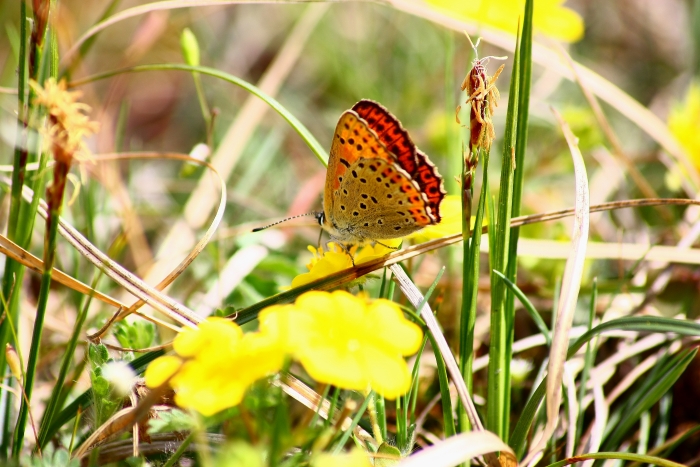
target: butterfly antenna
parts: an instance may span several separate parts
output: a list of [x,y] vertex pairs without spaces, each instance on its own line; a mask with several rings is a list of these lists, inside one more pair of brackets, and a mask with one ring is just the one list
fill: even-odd
[[315,216],[318,220],[319,216],[319,212],[308,212],[310,213],[306,213],[286,218],[281,220],[262,227],[255,228],[251,231],[254,232],[258,232],[266,229],[287,221],[302,217],[309,216]]

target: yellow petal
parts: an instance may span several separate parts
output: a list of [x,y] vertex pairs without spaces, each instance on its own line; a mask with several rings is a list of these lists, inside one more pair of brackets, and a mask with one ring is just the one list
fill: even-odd
[[311,338],[315,324],[313,317],[307,313],[300,311],[294,305],[273,306],[262,311],[259,316],[259,329],[261,333],[268,335],[272,339],[276,341],[280,348],[280,353],[294,355]]
[[180,355],[184,357],[188,357],[201,352],[207,348],[213,346],[218,347],[228,344],[237,342],[241,338],[243,333],[238,325],[228,319],[216,317],[210,317],[198,325],[197,329],[186,328],[178,334],[173,343],[174,350]]
[[375,328],[384,330],[384,332],[379,334],[377,341],[383,343],[389,349],[396,352],[401,355],[411,355],[417,352],[422,342],[422,331],[418,325],[408,320],[404,317],[403,313],[396,304],[388,300],[376,300],[370,306],[369,310],[370,314],[369,318],[373,321]]
[[158,387],[175,374],[182,367],[182,360],[176,356],[168,356],[170,355],[160,357],[150,363],[145,372],[145,378],[147,387],[152,388]]
[[363,348],[363,355],[366,367],[365,371],[369,379],[369,383],[376,392],[388,399],[396,399],[396,397],[406,394],[410,388],[411,382],[411,374],[405,361],[400,356],[392,356],[376,348],[368,346]]
[[[427,0],[428,4],[442,13],[459,20],[473,21],[515,34],[517,30],[519,18],[523,15],[525,0],[475,0],[459,2],[451,0]],[[584,28],[583,19],[575,11],[563,6],[564,0],[538,0],[535,4],[533,18],[533,25],[536,31],[547,36],[569,42],[575,42],[583,37]]]
[[365,390],[368,386],[369,380],[357,354],[332,345],[311,347],[300,356],[299,360],[311,377],[318,382],[325,383],[352,390]]
[[700,82],[695,82],[690,85],[687,93],[682,101],[674,106],[669,114],[668,125],[670,130],[687,153],[697,168],[700,169],[700,131],[697,130],[700,128]]

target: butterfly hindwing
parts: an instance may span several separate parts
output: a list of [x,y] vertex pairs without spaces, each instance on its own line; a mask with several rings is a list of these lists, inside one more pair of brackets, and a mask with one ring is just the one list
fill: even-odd
[[360,243],[365,241],[397,238],[407,235],[435,222],[435,218],[431,211],[427,197],[420,189],[417,183],[398,165],[385,160],[360,158],[348,168],[348,175],[332,194],[336,202],[334,209],[329,215],[329,221],[336,231],[335,235],[339,240]]

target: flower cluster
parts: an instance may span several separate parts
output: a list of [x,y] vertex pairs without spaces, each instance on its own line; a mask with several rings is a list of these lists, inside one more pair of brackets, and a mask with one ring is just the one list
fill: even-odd
[[259,332],[244,333],[236,324],[223,318],[209,318],[196,329],[185,329],[176,338],[173,345],[176,354],[158,358],[146,370],[146,384],[150,387],[157,387],[167,382],[176,390],[175,402],[182,407],[194,409],[207,416],[239,404],[248,388],[253,382],[281,370],[286,355],[299,361],[310,375],[319,382],[356,390],[373,389],[390,399],[406,393],[410,386],[410,373],[403,357],[415,353],[421,344],[422,332],[417,325],[405,319],[398,306],[389,300],[369,300],[364,297],[356,297],[344,291],[328,292],[313,291],[300,296],[294,304],[273,306],[261,311]]

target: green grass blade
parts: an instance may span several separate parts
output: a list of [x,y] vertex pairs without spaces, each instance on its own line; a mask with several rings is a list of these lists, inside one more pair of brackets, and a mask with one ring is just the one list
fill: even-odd
[[621,412],[621,416],[618,423],[614,424],[611,432],[606,438],[601,447],[603,451],[617,448],[627,433],[640,419],[643,413],[649,410],[662,396],[668,392],[676,381],[681,375],[697,353],[697,349],[692,349],[671,358],[669,362],[657,371],[656,375],[650,375],[632,397],[628,398],[627,403]]
[[489,354],[486,428],[507,442],[508,433],[510,398],[510,353],[514,316],[507,314],[505,285],[492,271],[506,272],[508,268],[508,258],[510,239],[510,221],[512,213],[512,202],[514,183],[514,153],[516,140],[518,112],[519,72],[519,47],[517,43],[512,73],[504,139],[498,203],[497,220],[495,226],[495,243],[489,245],[493,250],[494,261],[490,266],[491,272],[491,294],[490,345]]
[[435,357],[437,365],[437,373],[440,391],[444,426],[444,436],[447,438],[454,435],[456,433],[456,429],[454,421],[449,386],[449,380],[444,360],[438,349],[437,343],[436,343],[432,334],[428,333],[433,349],[435,349]]
[[668,318],[648,316],[646,317],[628,317],[611,320],[600,324],[594,328],[580,336],[576,341],[569,346],[567,358],[571,358],[579,349],[594,337],[606,331],[617,330],[621,330],[643,332],[657,332],[664,333],[669,332],[687,336],[700,336],[700,324],[690,321],[679,320]]
[[[61,396],[65,380],[71,365],[73,364],[74,354],[79,339],[82,335],[83,326],[86,320],[88,311],[92,300],[92,296],[86,296],[75,323],[71,337],[67,344],[56,381],[42,418],[39,429],[38,440],[39,447],[43,449],[48,439],[46,436],[49,428],[52,424],[54,416],[59,408],[58,403],[62,400]],[[91,289],[95,289],[101,273],[99,271],[91,285]]]
[[540,383],[535,390],[523,409],[509,440],[509,444],[515,452],[518,459],[522,458],[525,453],[527,436],[533,421],[538,411],[546,392],[546,377]]
[[[20,39],[18,61],[18,98],[17,139],[14,153],[9,215],[7,227],[7,235],[9,239],[16,241],[20,225],[19,218],[22,202],[21,192],[24,182],[26,164],[28,160],[28,138],[26,121],[28,117],[28,103],[26,99],[28,87],[28,66],[27,47],[30,32],[28,26],[32,18],[27,13],[26,2],[20,2]],[[8,258],[5,263],[4,274],[2,280],[2,295],[7,301],[7,306],[3,303],[1,313],[6,316],[6,320],[0,324],[0,346],[4,349],[10,338],[11,325],[17,326],[18,316],[19,292],[13,293],[16,283],[22,283],[24,268],[18,263]],[[11,437],[11,397],[3,397],[0,402],[2,406],[0,412],[4,414],[2,420],[2,444],[0,448],[0,457],[6,457]],[[0,352],[0,374],[4,375],[6,371],[6,361],[5,352]]]
[[[588,342],[596,336],[610,330],[622,330],[642,332],[654,332],[665,333],[669,332],[689,336],[700,336],[700,324],[694,322],[657,317],[626,317],[602,323],[584,334],[569,346],[566,359],[570,358]],[[539,385],[526,404],[514,429],[509,443],[519,457],[523,454],[528,432],[545,394],[546,382],[546,377]]]
[[[581,375],[578,397],[579,410],[577,426],[577,432],[579,435],[583,433],[584,414],[583,401],[585,394],[590,371],[594,364],[596,353],[596,347],[590,341],[587,345],[586,353],[584,359],[584,366]],[[597,279],[594,278],[592,286],[591,298],[591,302],[589,310],[588,325],[589,332],[592,327],[595,316],[595,311],[596,307],[598,290],[597,287]],[[575,449],[579,448],[575,445]]]
[[[474,357],[473,353],[474,341],[474,329],[476,317],[479,272],[480,268],[480,248],[482,236],[482,229],[486,208],[486,201],[490,198],[488,180],[489,153],[486,153],[483,158],[482,179],[482,187],[475,217],[475,222],[471,236],[471,241],[470,245],[464,244],[464,265],[462,296],[463,301],[460,322],[460,369],[469,393],[473,392],[473,381],[472,368]],[[468,432],[470,425],[464,409],[460,406],[459,414],[460,420],[460,432]]]

